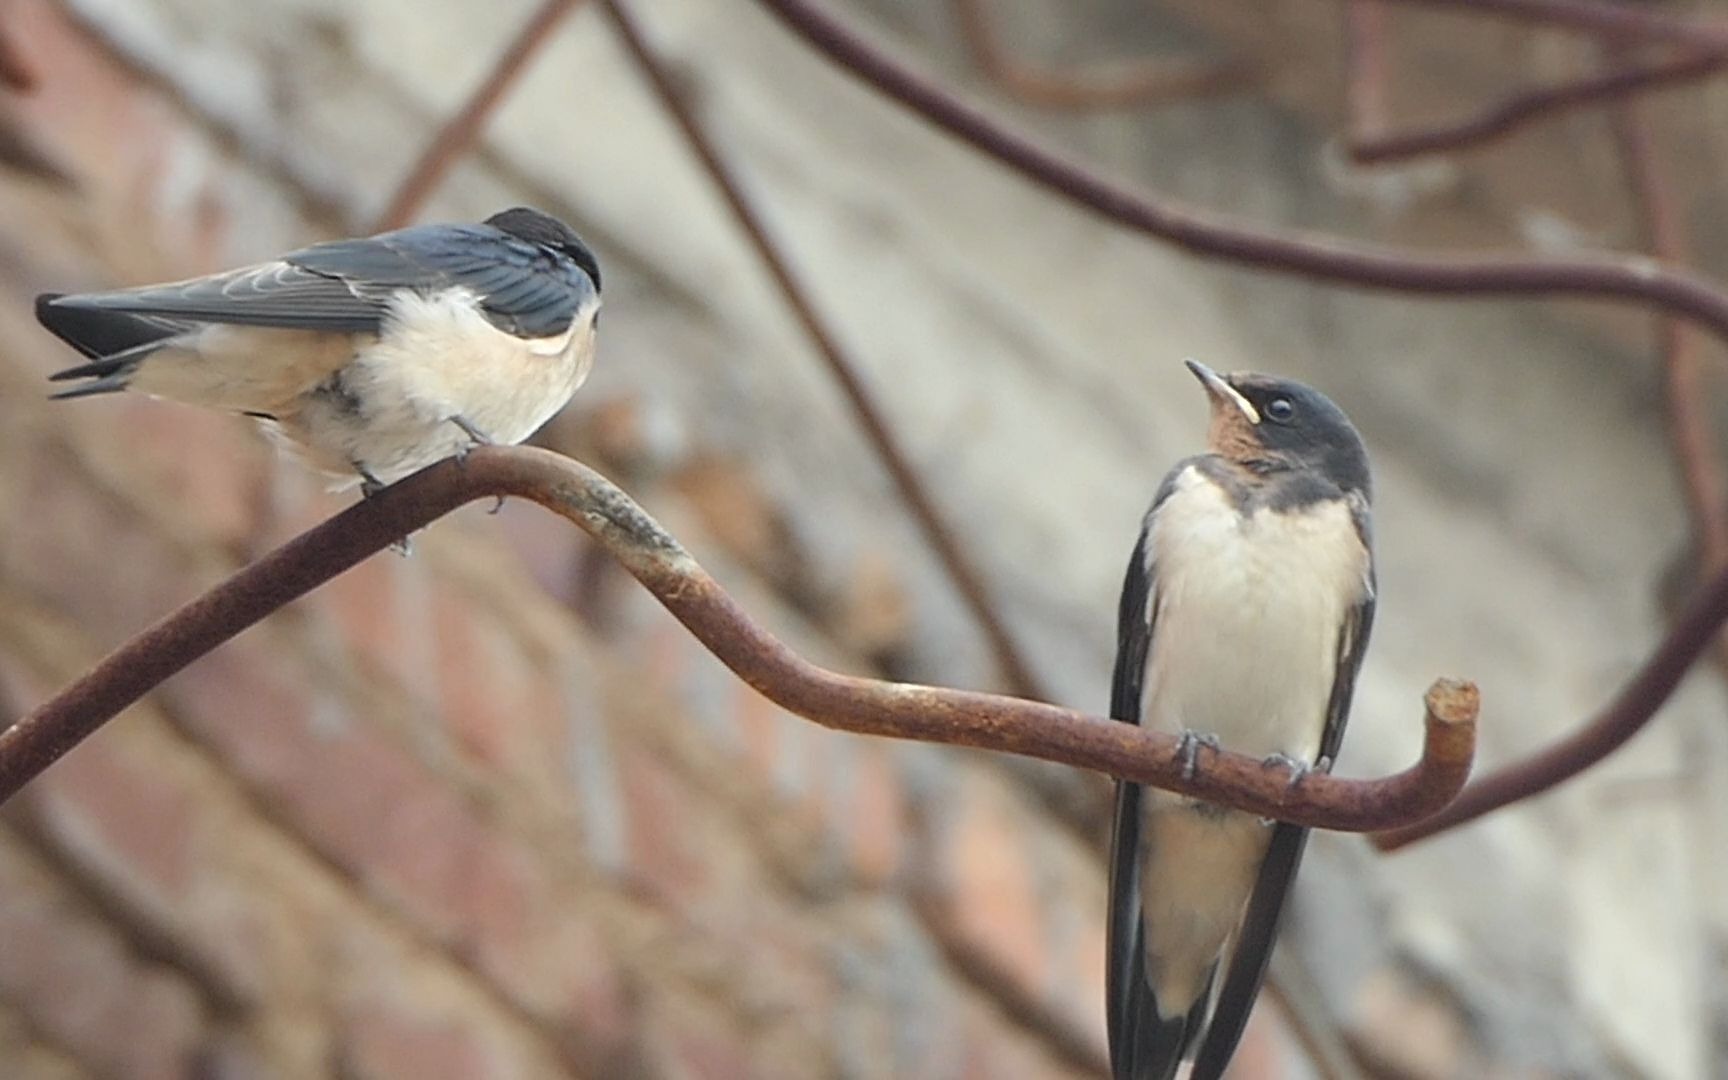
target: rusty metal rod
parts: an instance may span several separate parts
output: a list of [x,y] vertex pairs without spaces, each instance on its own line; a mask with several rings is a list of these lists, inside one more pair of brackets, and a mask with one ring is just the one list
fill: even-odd
[[1351,159],[1360,164],[1381,164],[1423,155],[1454,151],[1498,140],[1531,124],[1573,108],[1609,103],[1643,92],[1674,87],[1716,75],[1728,67],[1728,54],[1710,51],[1648,66],[1624,68],[1512,96],[1460,122],[1388,133],[1375,132],[1352,138],[1346,148]]
[[1380,829],[1429,817],[1451,800],[1466,779],[1474,751],[1478,697],[1472,684],[1441,679],[1427,693],[1423,758],[1408,770],[1379,780],[1352,780],[1314,773],[1292,787],[1285,770],[1246,756],[1203,750],[1195,774],[1185,778],[1176,737],[1056,706],[995,695],[850,677],[812,665],[756,624],[666,531],[620,490],[584,465],[540,448],[482,447],[461,460],[438,463],[355,505],[246,567],[122,646],[61,693],[0,734],[0,802],[6,799],[111,717],[218,644],[391,543],[469,501],[495,495],[527,498],[572,521],[603,546],[721,661],[744,681],[787,710],[833,729],[1021,754],[1142,782],[1268,817],[1315,827],[1357,831]]
[[[1705,279],[1646,258],[1538,259],[1432,256],[1290,232],[1277,232],[1244,226],[1225,216],[1182,207],[1114,183],[1005,127],[867,41],[811,0],[758,0],[783,24],[849,73],[911,109],[923,119],[1016,170],[1031,181],[1111,221],[1162,240],[1200,257],[1364,288],[1442,297],[1467,296],[1577,297],[1642,302],[1694,320],[1728,341],[1728,294]],[[1645,9],[1608,9],[1643,14]]]
[[[1681,491],[1690,515],[1699,559],[1699,580],[1704,580],[1728,564],[1728,480],[1724,476],[1717,441],[1709,419],[1710,402],[1704,389],[1704,341],[1694,328],[1677,319],[1659,315],[1656,325],[1671,449],[1681,481]],[[1611,114],[1626,177],[1646,249],[1653,255],[1677,266],[1690,262],[1685,215],[1655,146],[1655,137],[1644,110],[1629,101]]]
[[1728,26],[1719,21],[1706,22],[1672,14],[1667,9],[1594,0],[1385,0],[1391,2],[1455,9],[1548,27],[1561,27],[1627,41],[1660,41],[1700,47],[1728,47]]
[[1009,93],[1026,104],[1050,108],[1083,110],[1158,104],[1242,89],[1256,77],[1255,67],[1243,58],[1216,59],[1182,58],[1141,59],[1112,71],[1051,72],[1039,70],[1018,60],[996,33],[987,0],[953,0],[963,37],[980,68]]

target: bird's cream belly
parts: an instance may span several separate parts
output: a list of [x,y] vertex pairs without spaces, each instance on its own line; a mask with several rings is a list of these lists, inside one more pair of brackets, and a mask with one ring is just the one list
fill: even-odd
[[592,315],[579,315],[568,332],[555,338],[525,340],[498,332],[470,307],[409,297],[399,317],[377,342],[364,349],[329,383],[304,396],[294,415],[282,417],[282,432],[312,464],[332,474],[341,486],[352,486],[360,468],[385,484],[472,447],[473,439],[453,419],[459,417],[496,444],[513,445],[527,438],[565,405],[588,373],[593,353]]
[[1166,1015],[1185,1012],[1203,990],[1213,962],[1238,924],[1271,838],[1271,830],[1252,816],[1233,812],[1220,815],[1201,811],[1188,804],[1166,803],[1154,809],[1149,801],[1143,820],[1141,864],[1147,883],[1141,894],[1148,976]]
[[300,397],[352,361],[358,352],[377,340],[372,334],[341,335],[301,330],[212,325],[180,337],[146,357],[127,386],[131,390],[203,407],[272,415],[293,411]]

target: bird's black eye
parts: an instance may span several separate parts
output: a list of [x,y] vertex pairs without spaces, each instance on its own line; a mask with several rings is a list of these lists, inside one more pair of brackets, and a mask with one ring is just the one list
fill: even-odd
[[1263,416],[1279,424],[1290,422],[1295,413],[1295,407],[1288,398],[1278,397],[1267,402],[1263,409]]

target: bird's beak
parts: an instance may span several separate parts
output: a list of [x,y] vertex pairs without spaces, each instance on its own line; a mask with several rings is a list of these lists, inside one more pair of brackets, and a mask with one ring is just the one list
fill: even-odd
[[1197,360],[1188,357],[1184,362],[1190,371],[1199,379],[1216,409],[1228,405],[1237,409],[1250,424],[1259,425],[1261,418],[1256,407],[1222,376]]

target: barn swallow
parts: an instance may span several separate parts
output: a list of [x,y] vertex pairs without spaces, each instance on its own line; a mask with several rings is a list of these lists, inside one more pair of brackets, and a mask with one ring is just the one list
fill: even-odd
[[532,209],[514,207],[476,224],[427,225],[310,246],[264,263],[201,278],[110,292],[38,297],[40,323],[90,359],[53,375],[52,380],[88,380],[52,396],[66,398],[129,390],[256,417],[339,489],[359,483],[367,493],[480,443],[515,444],[525,439],[565,405],[591,368],[601,277],[594,254],[566,224]]
[[[1260,757],[1289,769],[1293,784],[1312,768],[1327,769],[1339,746],[1375,610],[1368,461],[1362,441],[1342,410],[1316,390],[1293,381],[1246,373],[1223,376],[1190,359],[1211,403],[1208,452],[1179,462],[1161,483],[1132,552],[1121,597],[1111,716],[1180,736],[1190,772],[1200,744]],[[1115,1080],[1170,1080],[1185,1057],[1195,1060],[1190,1080],[1216,1080],[1236,1048],[1264,976],[1287,893],[1305,847],[1306,829],[1124,781],[1117,785],[1108,914],[1107,1027]]]

